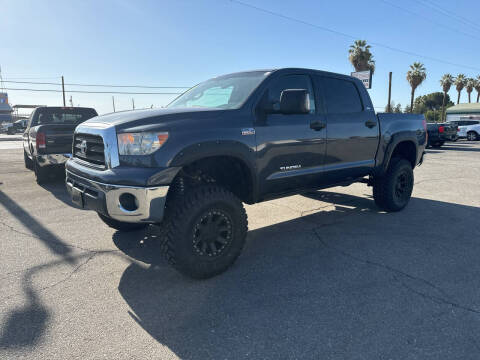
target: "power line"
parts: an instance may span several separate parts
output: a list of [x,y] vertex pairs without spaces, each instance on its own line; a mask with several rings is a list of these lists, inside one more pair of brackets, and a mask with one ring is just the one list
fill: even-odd
[[[130,92],[108,91],[92,91],[70,90],[66,90],[66,93],[74,93],[97,94],[117,94],[140,95],[179,95],[183,92]],[[22,91],[45,92],[50,92],[61,93],[63,90],[47,89],[43,89],[21,88],[5,88],[5,90],[14,91]]]
[[464,35],[475,39],[480,40],[480,37],[470,34],[444,24],[433,20],[428,17],[408,9],[402,7],[396,4],[390,2],[386,0],[378,0],[390,6],[391,6],[413,15],[424,19],[436,25],[444,28]]
[[478,31],[480,31],[480,27],[475,23],[466,18],[440,6],[440,5],[428,0],[420,0],[420,3],[440,13],[445,16],[449,17],[450,18],[456,18],[456,22],[457,21],[463,24],[471,27]]
[[[252,5],[239,0],[229,0],[229,1],[245,7],[246,7],[274,16],[288,20],[294,22],[300,23],[320,30],[356,40],[360,37],[355,36],[332,29],[289,16],[279,13],[263,8]],[[437,58],[420,54],[406,50],[401,49],[390,46],[382,43],[374,42],[370,42],[370,44],[380,47],[385,48],[392,51],[402,53],[408,55],[426,59],[437,62],[458,67],[465,68],[477,71],[480,71],[480,68],[472,66],[455,63],[447,61]]]
[[[182,86],[179,87],[175,86],[154,86],[132,85],[117,85],[95,84],[90,84],[68,83],[63,84],[70,86],[97,87],[120,88],[138,88],[161,89],[187,89],[191,88]],[[61,86],[61,83],[45,82],[36,82],[20,81],[4,80],[5,83],[25,84],[36,85],[50,85]]]

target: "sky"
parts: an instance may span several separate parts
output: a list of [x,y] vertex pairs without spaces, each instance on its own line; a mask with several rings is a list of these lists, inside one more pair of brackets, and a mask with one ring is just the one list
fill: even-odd
[[[468,0],[335,0],[241,0],[243,4],[235,0],[112,0],[56,1],[0,0],[0,63],[3,80],[59,83],[63,74],[66,83],[189,87],[214,76],[243,70],[288,67],[304,67],[348,74],[354,70],[348,60],[348,48],[355,39],[363,39],[372,45],[376,68],[370,93],[377,111],[382,111],[388,100],[388,72],[393,71],[392,100],[405,106],[410,102],[410,87],[405,78],[410,64],[419,60],[427,68],[427,80],[417,89],[416,96],[440,90],[439,80],[444,73],[463,73],[470,77],[480,76],[480,2]],[[112,96],[115,96],[116,111],[131,109],[133,97],[136,108],[159,107],[167,104],[177,95],[78,94],[68,90],[147,92],[179,92],[184,89],[104,88],[66,85],[67,101],[72,97],[74,105],[95,107],[100,114],[112,111]],[[62,105],[62,93],[8,90],[10,104]],[[38,85],[3,83],[8,88],[62,89],[57,85]],[[461,102],[467,102],[467,93],[463,91]],[[453,88],[449,94],[455,100],[457,92]]]

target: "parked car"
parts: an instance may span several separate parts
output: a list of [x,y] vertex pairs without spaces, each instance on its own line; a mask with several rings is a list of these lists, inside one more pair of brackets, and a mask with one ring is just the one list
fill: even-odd
[[195,278],[207,278],[223,272],[235,261],[244,246],[247,229],[247,216],[241,202],[250,204],[311,190],[360,182],[373,186],[373,196],[377,205],[387,211],[399,211],[408,204],[413,188],[413,168],[422,162],[426,142],[426,123],[422,114],[376,114],[368,93],[361,81],[349,76],[305,69],[282,69],[276,70],[244,72],[217,77],[200,84],[186,92],[163,109],[122,112],[97,117],[78,126],[75,131],[73,156],[66,163],[66,184],[73,202],[83,208],[94,210],[106,224],[120,231],[136,230],[154,222],[163,228],[162,247],[167,260],[182,273]]
[[458,121],[452,121],[451,123],[457,124],[458,128],[458,134],[457,134],[459,138],[465,138],[470,141],[473,141],[480,140],[480,121],[478,120],[462,120]]
[[59,166],[63,166],[67,159],[71,156],[73,135],[75,127],[81,123],[98,115],[94,108],[70,107],[38,107],[32,113],[28,121],[27,128],[23,135],[24,156],[25,166],[29,169],[34,170],[37,182],[41,183],[47,180],[52,167]]
[[14,134],[24,132],[26,128],[28,123],[28,119],[22,119],[15,121],[7,130],[7,134],[13,135]]
[[458,139],[457,135],[458,127],[453,123],[427,123],[428,139],[427,147],[439,148],[444,145],[445,141],[455,141]]

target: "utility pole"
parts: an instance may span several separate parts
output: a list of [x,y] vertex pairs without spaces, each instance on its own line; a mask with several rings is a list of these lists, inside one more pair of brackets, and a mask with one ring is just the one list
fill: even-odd
[[113,108],[113,112],[115,112],[115,103],[114,96],[112,96],[112,102]]
[[387,112],[390,113],[392,112],[391,105],[391,94],[392,76],[392,72],[389,72],[389,82],[388,99]]
[[71,107],[74,107],[72,96],[70,96],[70,98],[69,102]]
[[66,107],[65,94],[64,81],[64,77],[62,74],[62,85],[63,101],[63,106]]
[[134,98],[132,98],[132,108],[134,111],[135,107]]

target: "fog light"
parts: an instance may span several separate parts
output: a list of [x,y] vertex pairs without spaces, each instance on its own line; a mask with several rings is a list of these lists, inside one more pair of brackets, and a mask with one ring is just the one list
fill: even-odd
[[122,208],[127,211],[134,211],[138,209],[138,202],[137,198],[133,195],[129,193],[124,193],[119,197],[119,201]]

